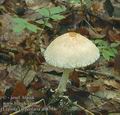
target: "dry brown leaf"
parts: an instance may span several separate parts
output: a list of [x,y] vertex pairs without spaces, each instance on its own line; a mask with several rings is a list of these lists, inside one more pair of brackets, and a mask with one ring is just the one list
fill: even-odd
[[4,94],[0,89],[0,99],[3,95],[4,97]]
[[31,70],[29,70],[26,75],[23,81],[23,84],[24,82],[25,86],[28,86],[32,81],[35,77],[36,73],[35,71]]
[[79,32],[82,36],[83,35],[89,36],[89,32],[87,28],[83,27],[82,26],[79,30]]
[[101,86],[98,84],[87,84],[87,88],[89,92],[95,92],[99,91]]
[[17,80],[13,77],[14,78],[8,77],[5,79],[5,85],[12,86],[14,86]]
[[91,92],[95,92],[93,93],[100,91],[104,91],[105,89],[106,88],[102,85],[104,85],[103,82],[105,80],[101,79],[99,79],[91,83],[88,83],[86,86],[88,91]]
[[69,78],[71,81],[72,85],[76,86],[77,87],[81,86],[80,85],[79,77],[79,73],[77,71],[73,71],[70,75]]
[[8,74],[8,72],[5,68],[4,70],[0,70],[0,81],[4,80]]
[[16,85],[13,91],[12,96],[17,96],[15,97],[20,96],[26,96],[27,95],[27,91],[26,87],[22,82],[18,82],[17,84],[16,82]]
[[116,80],[104,80],[104,84],[109,86],[113,86],[112,87],[117,89],[120,90],[120,83],[115,81]]
[[108,33],[108,39],[111,41],[120,41],[120,33],[117,33],[117,32],[113,30],[109,30]]
[[35,99],[40,98],[38,99],[42,98],[40,99],[45,98],[46,95],[42,92],[39,91],[39,92],[36,90],[32,90],[32,92],[31,97],[32,95]]
[[33,82],[32,84],[32,88],[37,90],[42,88],[45,87],[45,84],[41,82],[43,81],[36,81],[38,82]]
[[104,12],[104,6],[103,2],[100,2],[97,1],[93,2],[93,3],[91,7],[91,11],[96,14],[99,14]]
[[71,81],[72,85],[73,85],[77,87],[81,86],[80,85],[79,73],[77,71],[73,71],[70,75],[69,78]]
[[[105,110],[110,112],[111,110],[111,112],[114,111],[119,111],[120,109],[120,104],[116,101],[109,101],[105,103],[100,106],[100,107],[101,110]],[[109,115],[120,115],[120,113],[116,114],[117,113],[110,113]],[[103,115],[107,115],[108,114],[101,114]]]
[[63,72],[63,69],[49,65],[46,63],[43,64],[45,65],[41,65],[41,67],[44,73],[45,72],[55,71],[58,72]]
[[105,91],[99,91],[94,94],[102,98],[111,99],[115,99],[119,101],[120,101],[120,93],[117,91],[107,90],[103,90]]
[[91,38],[104,38],[105,36],[105,34],[100,34],[94,31],[90,28],[87,30],[89,30],[89,34]]

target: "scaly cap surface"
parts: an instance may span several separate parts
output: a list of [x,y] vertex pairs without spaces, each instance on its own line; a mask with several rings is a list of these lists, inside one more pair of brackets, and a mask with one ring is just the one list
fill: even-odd
[[92,41],[91,41],[85,37],[77,33],[73,32],[68,32],[58,37],[50,43],[50,44],[47,48],[44,54],[45,59],[48,64],[58,67],[63,68],[78,68],[87,66],[95,62],[100,56],[99,50]]

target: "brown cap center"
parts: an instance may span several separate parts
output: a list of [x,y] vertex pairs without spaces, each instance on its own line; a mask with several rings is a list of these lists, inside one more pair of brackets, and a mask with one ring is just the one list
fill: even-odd
[[74,37],[78,34],[75,32],[69,32],[69,36],[72,37]]

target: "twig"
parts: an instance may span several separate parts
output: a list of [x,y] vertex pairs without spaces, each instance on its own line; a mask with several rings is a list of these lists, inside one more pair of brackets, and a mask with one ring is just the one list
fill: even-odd
[[120,19],[120,18],[114,17],[109,17],[108,19],[111,21],[118,21],[119,23]]
[[92,30],[96,33],[97,33],[93,27],[91,25],[85,18],[84,20]]
[[89,110],[85,108],[80,105],[76,104],[78,103],[74,103],[68,98],[70,97],[66,96],[60,95],[62,96],[58,96],[60,97],[56,99],[59,99],[55,101],[55,96],[53,100],[54,102],[51,101],[48,105],[50,105],[56,102],[58,102],[62,99],[66,99],[70,105],[73,105],[86,112],[87,113],[89,113],[91,115],[96,115]]
[[[11,115],[16,115],[18,113],[22,112],[22,111],[27,109],[33,106],[34,105],[36,105],[42,102],[42,100],[44,104],[44,99],[42,99],[38,101],[27,106],[17,111],[10,114]],[[46,113],[46,115],[47,115],[47,114]]]
[[95,74],[105,76],[109,78],[112,78],[119,81],[120,80],[119,77],[108,73],[103,73],[98,71],[92,70],[77,70],[80,72],[87,74],[92,74],[90,73]]
[[95,115],[95,114],[85,108],[81,106],[76,103],[73,103],[73,105],[74,105],[87,113],[89,113],[91,115]]
[[76,104],[78,103],[73,103],[68,97],[64,96],[62,97],[66,98],[69,102],[70,103],[75,106],[79,108],[87,113],[89,113],[91,115],[96,115],[90,111],[89,110],[85,108],[80,105]]

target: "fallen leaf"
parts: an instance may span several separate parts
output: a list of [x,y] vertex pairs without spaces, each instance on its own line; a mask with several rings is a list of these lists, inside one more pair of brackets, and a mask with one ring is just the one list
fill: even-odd
[[109,29],[108,34],[107,36],[110,41],[120,41],[120,33],[115,31],[116,30],[110,30]]
[[36,90],[32,90],[32,92],[31,96],[32,96],[36,99],[41,99],[46,97],[46,96],[43,92],[39,91],[39,92]]
[[104,91],[105,89],[104,85],[103,87],[103,81],[105,80],[101,79],[99,79],[91,83],[88,83],[86,86],[88,91],[90,92],[94,92],[95,94],[95,92]]
[[91,10],[93,13],[98,15],[104,12],[104,6],[103,2],[95,1],[94,1],[91,7]]
[[113,86],[112,87],[117,89],[120,90],[120,83],[114,80],[104,80],[104,84],[109,86]]
[[14,86],[17,81],[13,76],[13,78],[9,77],[8,76],[5,80],[5,85],[8,86]]
[[89,30],[89,34],[91,38],[104,38],[105,36],[105,34],[100,34],[96,32],[90,28],[87,30]]
[[21,96],[26,96],[27,95],[27,91],[26,87],[22,82],[18,82],[17,84],[16,82],[16,85],[13,91],[12,96],[16,96],[14,97]]
[[115,91],[107,90],[103,90],[105,91],[100,91],[95,93],[95,95],[96,95],[102,98],[111,99],[116,99],[120,100],[120,96],[119,92]]
[[[119,111],[120,109],[120,103],[116,101],[111,101],[113,100],[107,102],[103,104],[100,104],[102,105],[98,108],[102,111],[104,110],[105,112],[105,110],[109,112],[109,114],[110,115],[117,115],[116,113],[112,113],[110,114],[110,112],[117,111]],[[119,113],[117,114],[119,115],[120,115],[120,113]],[[104,114],[104,115],[108,115],[106,114]],[[103,115],[103,114],[102,114],[102,115]]]
[[68,92],[67,92],[70,98],[75,101],[79,101],[80,100],[84,102],[84,100],[85,102],[88,97],[89,97],[90,93],[87,91],[77,89],[79,88],[73,87],[69,87],[68,90]]
[[60,68],[49,65],[46,63],[43,64],[45,65],[41,65],[41,67],[44,73],[45,72],[49,72],[54,71],[59,72],[57,73],[63,72],[63,69],[60,69]]
[[0,99],[3,95],[4,97],[4,94],[0,89]]
[[79,77],[79,73],[76,71],[74,71],[70,74],[69,79],[71,80],[71,84],[74,86],[79,87],[80,85]]
[[87,28],[83,27],[82,26],[79,30],[79,33],[84,36],[87,35],[85,36],[89,36],[89,32]]
[[33,10],[38,9],[44,7],[49,7],[53,6],[53,5],[50,0],[44,0],[46,1],[42,0],[25,0],[27,7]]
[[91,83],[93,84],[87,84],[87,88],[89,92],[96,92],[100,90],[100,85],[99,84],[95,84]]
[[32,70],[29,70],[24,79],[23,82],[25,85],[26,86],[27,86],[31,83],[34,78],[36,74],[36,72]]
[[36,81],[38,82],[33,82],[32,84],[32,88],[36,90],[40,89],[45,87],[45,84],[41,81]]
[[62,110],[58,110],[57,108],[53,107],[49,107],[49,109],[48,110],[50,115],[62,115]]
[[80,85],[81,86],[86,85],[87,79],[87,77],[83,77],[81,76],[79,77]]
[[5,68],[4,70],[0,70],[0,81],[4,80],[8,74],[8,72]]

